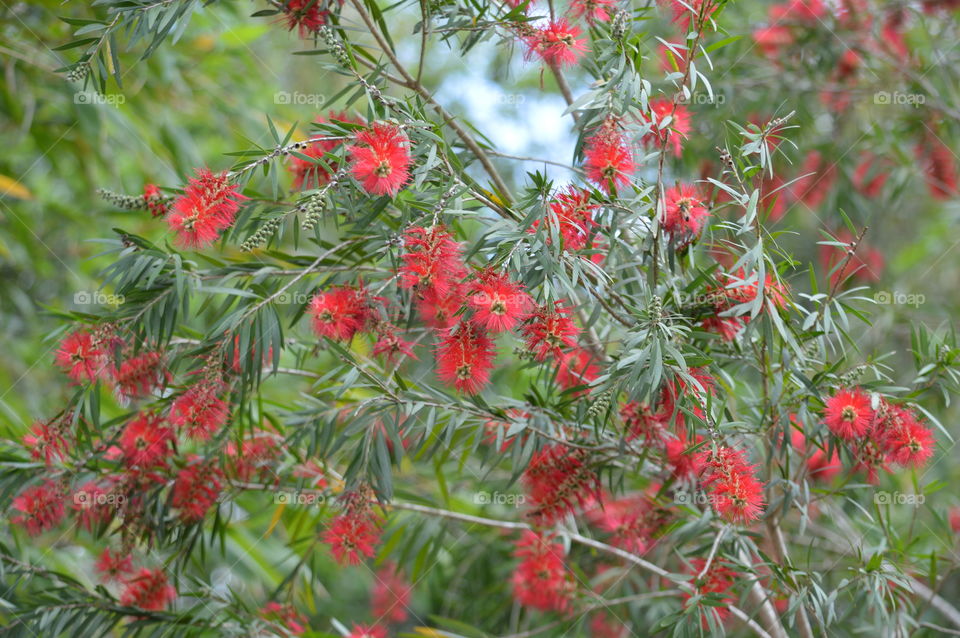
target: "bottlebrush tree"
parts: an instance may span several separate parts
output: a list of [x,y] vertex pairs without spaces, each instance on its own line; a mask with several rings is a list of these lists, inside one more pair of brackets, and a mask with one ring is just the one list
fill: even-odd
[[[891,5],[791,0],[770,6],[767,15],[719,0],[628,5],[611,0],[379,3],[287,0],[263,3],[248,20],[290,33],[291,64],[318,64],[340,89],[299,128],[264,119],[272,144],[209,157],[179,184],[146,184],[135,194],[102,183],[103,211],[126,210],[128,223],[108,237],[103,287],[122,301],[93,313],[65,310],[49,364],[61,369],[65,390],[20,438],[4,445],[0,483],[8,517],[3,529],[0,611],[5,635],[452,636],[845,635],[929,635],[960,630],[958,558],[937,462],[949,457],[953,434],[939,422],[958,386],[958,351],[952,331],[915,322],[909,336],[871,334],[871,321],[891,302],[864,285],[882,281],[885,255],[871,245],[873,210],[897,204],[908,216],[956,205],[956,67],[935,43],[957,41],[954,2]],[[577,138],[571,155],[532,160],[503,153],[464,117],[448,110],[423,75],[435,58],[493,47],[569,106],[553,125]],[[194,11],[228,11],[224,2],[108,0],[77,19],[68,80],[105,91],[121,79],[126,50],[174,47]],[[787,88],[808,85],[802,101]]]

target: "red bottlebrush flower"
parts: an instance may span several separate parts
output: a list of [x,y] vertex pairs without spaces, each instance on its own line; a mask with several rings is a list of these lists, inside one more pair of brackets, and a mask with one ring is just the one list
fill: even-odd
[[526,339],[526,349],[533,354],[536,360],[543,361],[550,355],[559,360],[563,358],[564,350],[576,349],[577,345],[576,337],[580,332],[570,315],[572,310],[564,305],[563,301],[555,301],[553,307],[541,306],[534,311],[522,329],[523,334]]
[[669,382],[664,384],[661,390],[658,417],[665,421],[670,420],[677,410],[677,401],[682,397],[689,397],[698,408],[703,405],[706,399],[705,394],[711,392],[714,384],[714,380],[705,367],[697,367],[688,369],[688,374],[695,380],[700,387],[690,383],[678,375]]
[[584,450],[558,443],[546,446],[533,455],[523,475],[522,480],[533,508],[529,515],[541,525],[549,526],[573,510],[576,506],[584,504],[588,498],[596,494],[598,489],[598,480],[596,475],[587,464],[587,456]]
[[[673,476],[679,479],[694,477],[702,473],[704,469],[704,463],[701,455],[694,451],[694,447],[700,445],[704,440],[702,436],[696,437],[696,441],[692,443],[688,440],[685,428],[678,426],[676,435],[668,435],[663,438],[664,446],[664,455],[666,463],[669,467]],[[697,407],[694,411],[700,411]]]
[[895,8],[887,14],[881,29],[881,37],[879,40],[879,46],[891,54],[897,59],[909,60],[910,56],[910,51],[904,34],[905,24],[907,17],[907,13],[905,8]]
[[37,535],[60,524],[65,515],[64,508],[64,497],[59,485],[47,479],[44,483],[26,488],[18,496],[13,499],[11,508],[20,513],[10,518],[11,523],[23,526],[31,536]]
[[467,300],[474,312],[473,321],[479,326],[493,333],[511,331],[528,313],[533,304],[531,298],[524,290],[523,283],[511,282],[505,273],[498,274],[488,269],[478,274],[477,278],[470,284]]
[[870,398],[857,387],[852,390],[842,389],[826,401],[823,421],[834,434],[848,441],[864,436],[867,432],[874,417],[874,412],[871,406]]
[[375,577],[376,581],[371,592],[371,614],[378,622],[397,623],[403,623],[408,617],[408,612],[412,591],[412,585],[399,574],[395,566],[388,564],[376,572]]
[[624,424],[627,440],[642,439],[647,443],[658,444],[663,441],[664,429],[663,424],[657,416],[653,414],[649,406],[635,401],[629,401],[621,406],[619,413],[620,417]]
[[96,571],[100,574],[101,580],[106,581],[114,581],[121,582],[124,576],[133,572],[132,558],[127,554],[112,553],[108,547],[100,556],[95,566]]
[[664,212],[663,226],[664,230],[672,235],[687,233],[698,236],[702,228],[704,221],[710,214],[709,210],[704,206],[701,198],[695,187],[688,185],[680,185],[666,191],[664,202]]
[[881,192],[889,176],[889,162],[869,152],[865,152],[860,155],[861,159],[853,174],[851,180],[858,192],[870,198],[876,198]]
[[[590,192],[574,186],[569,186],[565,191],[558,193],[550,204],[551,215],[541,220],[535,220],[529,230],[532,234],[544,222],[559,231],[559,235],[562,239],[564,248],[571,251],[580,250],[588,246],[592,229],[597,224],[592,217],[598,206],[590,203]],[[546,241],[548,245],[553,241],[548,231]]]
[[675,104],[670,98],[658,98],[650,101],[651,119],[643,119],[652,125],[651,131],[642,138],[643,143],[653,146],[665,148],[669,147],[674,155],[678,157],[682,154],[682,140],[686,139],[691,130],[691,117],[687,108],[681,104]]
[[240,207],[240,202],[246,198],[238,192],[238,186],[229,183],[229,175],[225,172],[214,174],[207,169],[199,169],[195,178],[191,178],[182,195],[173,204],[172,209],[167,218],[170,228],[177,233],[176,244],[182,248],[202,248],[211,244],[219,237],[219,233],[233,224],[235,216]]
[[960,534],[960,506],[955,506],[950,509],[948,518],[951,529],[956,533]]
[[890,471],[888,459],[886,454],[882,446],[874,441],[869,439],[863,440],[855,451],[856,469],[866,471],[868,483],[877,484],[879,480],[879,470]]
[[346,638],[387,638],[387,630],[381,626],[373,625],[360,625],[354,624],[350,633]]
[[316,333],[334,340],[349,341],[356,333],[365,329],[372,316],[370,302],[364,289],[342,286],[315,295],[310,302],[309,311],[313,318],[313,326]]
[[949,199],[958,195],[958,169],[952,152],[936,135],[928,133],[925,137],[923,142],[916,146],[915,153],[918,160],[931,196],[940,200]]
[[167,214],[169,209],[167,203],[167,199],[156,185],[149,183],[144,185],[144,202],[152,217],[156,218],[161,217]]
[[719,515],[731,522],[747,523],[759,517],[763,510],[763,485],[754,477],[755,467],[745,460],[743,452],[722,446],[715,450],[710,449],[700,453],[697,460],[703,467],[703,483],[710,491],[711,503]]
[[231,477],[241,481],[250,481],[255,477],[276,476],[272,466],[282,452],[281,446],[282,440],[278,435],[267,431],[255,431],[239,445],[231,440],[225,447],[225,453],[227,457],[226,469]]
[[106,352],[95,339],[91,332],[84,330],[76,330],[63,339],[56,354],[56,362],[74,382],[93,382],[104,375],[108,361]]
[[730,317],[707,317],[701,321],[701,326],[703,330],[720,335],[723,340],[727,342],[733,342],[744,328],[743,322],[739,319]]
[[197,457],[193,457],[188,464],[180,470],[174,483],[172,495],[172,504],[179,512],[180,519],[185,522],[192,523],[203,520],[208,510],[216,503],[222,487],[221,480],[223,476],[222,471],[213,463],[203,461]]
[[736,603],[736,596],[729,595],[735,584],[742,577],[722,559],[716,559],[711,563],[709,568],[702,578],[698,578],[707,565],[706,560],[698,557],[690,560],[690,573],[695,577],[691,585],[695,588],[693,593],[683,593],[685,603],[690,601],[694,594],[708,597],[717,602],[722,606],[710,605],[707,609],[715,611],[721,620],[725,619],[729,614],[727,607]]
[[306,632],[309,623],[307,618],[302,614],[292,605],[271,601],[261,608],[260,613],[260,617],[277,624],[281,625],[289,635],[300,635]]
[[342,565],[358,565],[366,557],[374,557],[380,538],[380,531],[374,518],[370,515],[362,513],[348,513],[333,518],[328,529],[323,536],[323,541],[331,546],[331,551],[338,563]]
[[208,440],[219,431],[228,420],[230,412],[229,404],[216,396],[218,389],[216,385],[207,383],[201,383],[193,386],[173,401],[170,408],[169,421],[172,426],[186,430],[188,436],[197,440]]
[[600,368],[596,365],[593,355],[585,349],[577,348],[562,355],[556,378],[559,385],[565,389],[570,389],[582,386],[588,386],[600,375]]
[[431,287],[425,288],[415,302],[418,313],[423,321],[429,326],[437,330],[446,330],[453,327],[457,322],[457,314],[465,303],[466,299],[465,286],[457,284],[448,286],[446,295],[442,295],[436,288]]
[[610,194],[630,184],[630,178],[636,167],[631,149],[626,139],[613,122],[604,122],[600,131],[584,141],[584,169],[589,180]]
[[557,67],[572,66],[587,49],[583,39],[577,39],[581,33],[580,29],[561,18],[551,22],[539,28],[534,28],[531,34],[523,38],[528,48],[527,57],[539,56],[548,65]]
[[373,347],[372,353],[374,356],[385,354],[388,360],[393,360],[399,355],[403,355],[415,359],[417,359],[412,349],[413,343],[405,340],[396,335],[397,327],[390,325],[384,325],[379,330],[378,338]]
[[610,544],[635,554],[644,554],[650,549],[653,536],[659,531],[666,519],[663,512],[648,495],[640,494],[614,500],[604,497],[597,507],[585,513],[589,522],[610,535]]
[[610,21],[612,11],[616,5],[615,0],[572,0],[570,4],[570,13],[573,18],[578,19],[585,18],[588,23],[592,25],[598,22],[606,23]]
[[765,58],[777,58],[783,49],[794,43],[794,37],[792,31],[787,27],[780,25],[775,24],[768,26],[755,28],[752,34],[754,41]]
[[356,138],[357,144],[349,148],[353,161],[351,169],[353,175],[366,191],[375,195],[396,195],[408,179],[411,160],[409,149],[410,141],[400,128],[391,123],[373,123],[371,128],[357,133]]
[[904,407],[884,404],[886,415],[874,427],[873,438],[877,439],[887,453],[887,457],[890,461],[904,466],[911,465],[918,467],[924,465],[934,452],[935,441],[932,431],[918,421],[913,411]]
[[316,33],[325,24],[329,12],[320,8],[326,4],[327,0],[286,0],[282,8],[289,30],[297,29],[300,38],[307,38]]
[[563,545],[553,542],[554,535],[543,535],[527,530],[518,542],[514,554],[520,561],[516,567],[511,579],[514,597],[521,605],[545,611],[568,612],[571,607],[571,602],[576,589],[575,584],[568,574],[563,558]]
[[119,444],[122,451],[125,463],[130,467],[149,468],[166,465],[166,461],[173,451],[171,446],[176,439],[173,430],[167,426],[159,416],[142,411],[136,418],[128,423],[121,434]]
[[417,288],[422,292],[429,288],[433,288],[439,298],[445,298],[466,274],[461,255],[461,246],[443,226],[437,225],[428,229],[423,227],[411,227],[404,232],[404,244],[405,252],[400,256],[403,263],[398,272],[400,278],[399,282],[400,288]]
[[[734,273],[721,273],[720,278],[724,280],[724,288],[716,290],[711,290],[710,295],[714,300],[715,310],[720,313],[739,305],[752,303],[756,299],[760,289],[758,285],[758,271],[748,275],[741,269]],[[781,310],[785,309],[787,304],[787,292],[784,285],[779,281],[774,279],[772,274],[768,273],[765,278],[763,289],[764,302],[771,302],[777,308]],[[748,316],[742,318],[748,321]]]
[[114,375],[116,390],[121,401],[127,401],[148,396],[154,389],[163,385],[169,379],[169,373],[164,367],[162,356],[159,352],[147,352],[124,361]]
[[125,587],[120,596],[120,603],[125,606],[154,611],[160,611],[166,608],[177,596],[176,590],[168,581],[167,576],[161,568],[151,570],[145,567],[140,569],[138,573],[125,581]]
[[35,459],[43,459],[46,465],[66,458],[68,453],[69,445],[64,435],[63,424],[59,421],[45,422],[37,420],[32,426],[30,432],[23,437],[23,444],[30,449],[31,457]]
[[91,531],[105,525],[111,521],[114,515],[118,498],[97,484],[91,481],[79,487],[73,492],[71,508],[76,512],[79,525],[85,529]]
[[495,353],[494,344],[483,328],[468,322],[461,322],[458,326],[448,332],[439,345],[437,351],[437,374],[441,380],[466,394],[475,394],[489,383]]

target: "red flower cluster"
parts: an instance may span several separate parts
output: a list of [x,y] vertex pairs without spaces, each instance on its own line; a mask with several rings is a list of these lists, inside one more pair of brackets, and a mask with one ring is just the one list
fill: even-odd
[[30,449],[31,457],[38,460],[42,459],[47,466],[66,458],[69,447],[65,434],[66,430],[66,423],[61,419],[56,419],[50,422],[36,421],[32,426],[30,432],[23,437],[23,443]]
[[747,523],[758,518],[763,511],[763,484],[754,477],[756,466],[748,463],[743,452],[721,445],[715,450],[711,449],[701,452],[698,456],[698,461],[702,466],[702,484],[709,490],[711,502],[715,510],[724,518],[733,522]]
[[532,304],[532,300],[520,283],[510,281],[507,275],[487,269],[480,272],[470,285],[468,291],[468,303],[474,313],[472,322],[490,332],[499,333],[513,330],[523,317],[527,315]]
[[356,133],[356,144],[349,148],[353,161],[351,169],[353,175],[367,192],[376,195],[386,195],[395,196],[408,180],[411,161],[409,149],[410,141],[399,127],[391,123],[377,122],[370,128]]
[[376,552],[375,546],[380,541],[380,520],[372,510],[368,495],[368,490],[364,488],[357,492],[348,493],[342,497],[343,513],[335,517],[322,537],[324,542],[330,546],[332,554],[341,565],[357,565],[366,557],[373,557]]
[[24,526],[30,535],[37,535],[60,524],[64,516],[64,497],[61,487],[47,479],[44,483],[26,488],[12,501],[12,509],[18,513],[10,519],[12,523]]
[[616,6],[616,0],[572,0],[570,4],[570,15],[577,19],[585,18],[588,23],[592,25],[598,22],[605,23],[610,21],[612,11]]
[[483,327],[469,321],[465,321],[446,332],[437,349],[437,375],[446,383],[467,394],[475,394],[489,383],[494,358],[496,354],[493,342]]
[[583,39],[577,39],[581,32],[580,28],[570,24],[566,20],[561,18],[534,29],[524,39],[528,49],[527,54],[529,58],[537,54],[548,65],[556,67],[573,66],[587,49]]
[[128,467],[143,470],[165,467],[167,459],[173,454],[172,444],[175,440],[175,433],[167,425],[161,417],[149,412],[141,412],[138,416],[127,424],[122,433],[119,441],[124,461]]
[[597,507],[586,512],[588,521],[610,535],[610,544],[636,554],[644,554],[651,548],[653,539],[667,521],[667,512],[657,505],[652,495],[658,490],[659,486],[653,485],[647,494],[634,495],[614,500],[605,495],[598,503]]
[[395,623],[402,623],[409,617],[408,608],[410,604],[412,592],[412,585],[398,571],[395,565],[387,564],[375,573],[376,581],[371,592],[371,614],[378,622]]
[[109,377],[108,369],[109,359],[107,355],[107,346],[91,332],[86,330],[76,330],[62,340],[56,354],[56,362],[72,380],[79,383],[84,382],[93,382],[99,379]]
[[228,403],[217,396],[223,389],[222,382],[204,381],[191,386],[172,402],[168,419],[171,425],[186,431],[187,436],[201,441],[208,440],[218,432],[226,423],[230,414],[230,407]]
[[348,286],[339,286],[317,294],[311,299],[309,311],[313,319],[313,327],[317,334],[337,341],[348,341],[358,332],[365,330],[368,324],[374,320],[371,304],[365,289]]
[[170,584],[164,571],[158,568],[153,570],[144,567],[135,575],[125,579],[125,587],[120,596],[120,603],[125,606],[134,607],[146,610],[157,611],[165,609],[177,596],[176,589]]
[[[724,286],[707,289],[706,299],[710,302],[713,315],[703,320],[701,325],[706,331],[718,333],[727,341],[733,341],[753,315],[743,313],[743,307],[754,302],[760,292],[759,273],[755,272],[748,277],[744,270],[740,269],[735,273],[721,273],[720,278],[724,282]],[[770,306],[782,311],[787,305],[787,292],[783,284],[768,273],[762,288],[763,304],[761,311],[769,310]],[[730,315],[734,312],[738,313],[734,316]]]
[[694,593],[683,593],[684,599],[689,602],[694,595],[709,597],[719,604],[711,604],[707,609],[715,612],[722,621],[730,615],[727,606],[736,604],[736,597],[731,595],[731,591],[741,576],[730,564],[722,559],[716,559],[710,564],[709,568],[702,578],[698,577],[707,565],[705,559],[697,557],[690,561],[690,573],[695,577],[693,583]]
[[289,30],[297,29],[300,37],[305,38],[317,33],[321,27],[326,23],[329,12],[321,8],[327,4],[327,0],[286,0],[282,7]]
[[540,534],[530,531],[524,531],[513,555],[520,560],[511,578],[515,600],[522,605],[545,611],[567,612],[570,608],[572,598],[576,588],[574,582],[568,574],[563,559],[564,550],[561,544],[554,542],[554,536]]
[[592,234],[596,223],[593,218],[594,214],[598,207],[590,202],[590,191],[574,186],[569,186],[566,190],[557,194],[550,204],[551,215],[541,220],[535,220],[528,232],[534,233],[544,221],[549,227],[546,238],[547,245],[552,244],[552,235],[557,231],[562,241],[563,248],[570,251],[577,251],[590,246],[593,242]]
[[584,141],[584,169],[589,180],[610,194],[630,184],[630,179],[636,168],[631,147],[616,118],[608,118],[595,133]]
[[599,487],[598,478],[588,464],[587,454],[581,448],[572,448],[560,443],[547,445],[533,455],[522,477],[532,508],[530,515],[538,525],[549,526],[573,511],[575,507],[584,505],[589,498],[597,495]]
[[678,157],[682,154],[682,142],[689,134],[691,130],[691,116],[688,109],[683,104],[676,104],[670,98],[658,98],[650,101],[650,119],[644,119],[644,123],[649,123],[651,130],[641,139],[644,143],[655,148],[670,148],[673,154]]
[[521,330],[526,338],[526,349],[533,354],[535,359],[542,362],[549,356],[562,361],[566,358],[564,352],[577,348],[578,344],[576,338],[580,331],[570,316],[572,311],[560,301],[556,301],[553,306],[540,306],[531,315]]
[[680,236],[695,237],[700,235],[704,221],[710,214],[696,188],[689,185],[679,185],[666,191],[664,199],[664,214],[662,225],[665,231],[673,236]]
[[211,462],[202,460],[198,457],[194,457],[188,460],[188,464],[181,469],[174,483],[172,495],[172,506],[179,510],[179,515],[181,520],[188,523],[194,523],[203,520],[211,506],[217,502],[222,486],[223,473],[218,466]]
[[216,174],[207,169],[198,169],[196,178],[191,178],[182,195],[173,204],[172,209],[167,218],[170,228],[177,233],[176,242],[181,248],[203,248],[213,243],[218,238],[221,231],[231,226],[240,207],[240,202],[246,198],[239,193],[238,186],[230,183],[227,172]]
[[860,467],[867,471],[869,480],[875,482],[880,468],[890,471],[890,464],[905,466],[922,466],[933,454],[935,441],[932,431],[920,421],[914,411],[907,407],[893,404],[882,398],[878,398],[877,408],[873,407],[871,399],[861,388],[839,390],[826,401],[823,419],[828,428],[850,446]]
[[101,580],[106,581],[111,581],[122,582],[125,577],[134,571],[132,558],[129,554],[113,553],[108,548],[103,551],[94,567],[100,575]]
[[168,210],[167,199],[156,185],[149,183],[144,185],[144,204],[154,218],[162,217],[167,214]]

